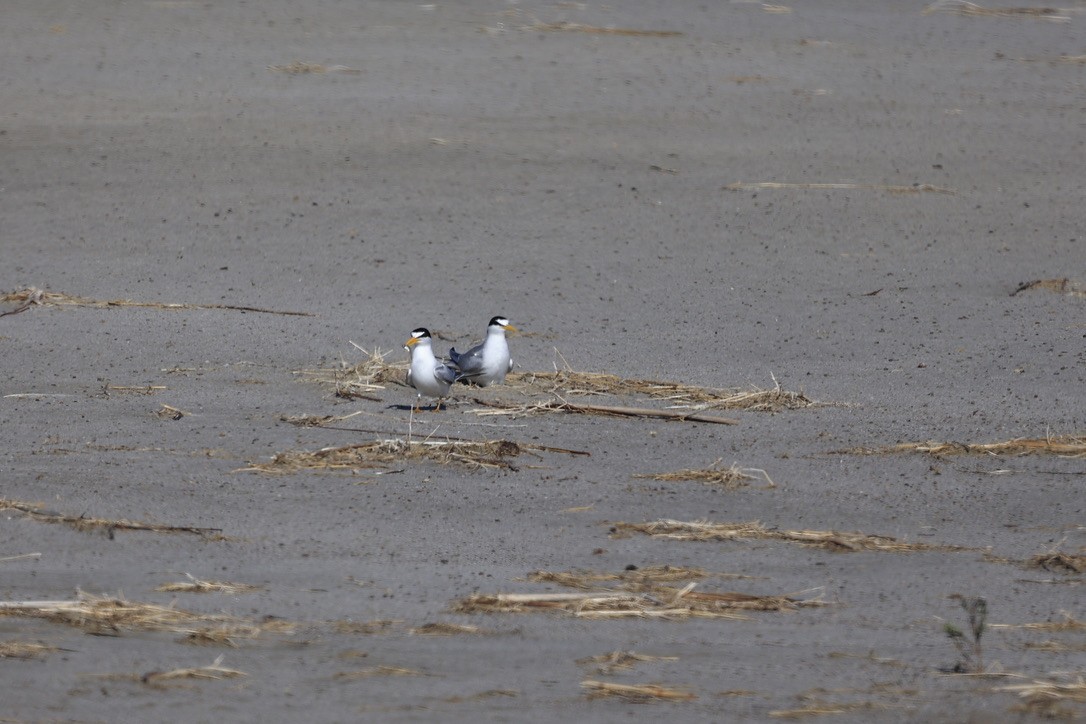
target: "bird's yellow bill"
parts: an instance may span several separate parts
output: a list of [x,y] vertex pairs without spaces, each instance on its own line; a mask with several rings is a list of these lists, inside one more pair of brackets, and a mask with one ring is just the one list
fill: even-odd
[[409,350],[413,346],[419,342],[419,338],[413,337],[407,340],[404,345],[404,349]]
[[503,327],[507,332],[519,332],[519,329],[512,325],[512,324],[508,324]]

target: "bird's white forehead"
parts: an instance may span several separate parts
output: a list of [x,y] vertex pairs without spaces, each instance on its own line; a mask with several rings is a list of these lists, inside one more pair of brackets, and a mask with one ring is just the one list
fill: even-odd
[[497,325],[505,326],[509,325],[509,320],[505,318],[495,318],[494,323],[499,324]]

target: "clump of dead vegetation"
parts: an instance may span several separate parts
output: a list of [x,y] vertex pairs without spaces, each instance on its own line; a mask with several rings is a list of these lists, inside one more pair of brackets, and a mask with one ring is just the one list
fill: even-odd
[[1017,438],[1005,441],[989,443],[937,442],[932,441],[926,442],[902,443],[892,446],[877,448],[860,448],[832,451],[832,454],[873,455],[882,455],[917,452],[937,456],[966,455],[1014,456],[1037,455],[1056,455],[1061,457],[1076,458],[1086,457],[1086,435],[1063,435],[1040,438]]
[[609,698],[619,698],[638,703],[648,703],[666,701],[689,701],[694,700],[698,697],[688,689],[665,686],[658,684],[639,684],[631,685],[591,680],[586,680],[580,684],[585,690],[586,697],[590,699]]
[[224,657],[220,655],[209,665],[200,667],[182,668],[164,671],[154,671],[143,674],[138,677],[141,682],[148,685],[161,686],[171,682],[183,679],[203,679],[216,680],[248,676],[245,672],[224,667],[222,663]]
[[783,540],[842,552],[867,551],[909,552],[914,551],[961,551],[974,549],[957,546],[904,542],[889,536],[852,532],[807,530],[797,531],[770,529],[757,521],[740,523],[717,523],[705,521],[688,522],[665,519],[642,523],[619,522],[612,525],[612,536],[623,536],[633,533],[640,533],[662,539],[690,541],[730,541],[742,539]]
[[0,601],[0,616],[15,616],[39,619],[75,627],[97,635],[121,635],[126,632],[146,631],[182,634],[194,643],[215,643],[230,645],[237,639],[253,639],[264,633],[290,633],[294,628],[294,624],[278,620],[255,621],[227,615],[200,613],[168,606],[132,601],[119,597],[96,596],[81,591],[75,600],[18,601]]
[[1035,631],[1056,632],[1077,632],[1086,631],[1086,621],[1075,619],[1069,612],[1061,611],[1062,620],[1054,621],[1049,621],[1033,622],[1021,624],[990,624],[989,628],[1012,629],[1019,629]]
[[1038,567],[1048,571],[1069,574],[1079,574],[1086,573],[1086,555],[1075,555],[1060,551],[1053,551],[1033,556],[1028,563],[1034,567]]
[[0,658],[28,659],[40,657],[61,650],[57,647],[36,642],[10,641],[2,641],[0,644]]
[[336,72],[350,74],[361,74],[362,70],[340,65],[328,65],[317,63],[309,63],[296,60],[289,64],[283,65],[271,65],[267,66],[268,70],[292,75],[305,74],[317,74],[332,73]]
[[493,635],[495,632],[472,625],[457,624],[444,622],[433,622],[409,629],[408,633],[412,635],[431,636],[483,635]]
[[924,8],[923,15],[941,12],[965,16],[982,17],[1021,18],[1037,18],[1060,22],[1066,22],[1070,20],[1069,16],[1061,15],[1059,9],[1048,7],[997,7],[991,8],[983,6],[964,0],[938,0]]
[[19,303],[15,309],[0,313],[0,317],[21,313],[34,306],[57,306],[101,308],[139,307],[169,310],[226,310],[294,316],[314,317],[312,313],[289,311],[280,311],[242,305],[141,302],[124,299],[100,300],[53,292],[32,287],[16,292],[0,295],[0,302]]
[[804,598],[794,595],[757,595],[735,592],[695,592],[697,582],[689,582],[679,587],[665,584],[686,582],[693,578],[703,578],[713,575],[700,569],[659,566],[617,573],[601,573],[589,571],[554,572],[538,571],[529,574],[528,581],[540,583],[552,583],[568,588],[580,589],[575,593],[505,593],[472,595],[455,603],[452,610],[457,613],[500,613],[563,612],[580,618],[603,619],[628,617],[678,619],[694,617],[732,619],[743,619],[742,611],[792,611],[800,608],[826,605],[817,597]]
[[1015,693],[1023,700],[1022,710],[1051,719],[1072,719],[1077,718],[1074,710],[1065,704],[1080,704],[1086,701],[1086,681],[1080,673],[1073,678],[1067,676],[1061,679],[1035,679],[1026,683],[996,687],[993,691]]
[[625,671],[631,669],[637,664],[645,662],[662,661],[677,661],[679,657],[671,656],[657,656],[642,654],[631,651],[615,651],[604,654],[580,659],[575,663],[584,666],[593,666],[598,674],[605,675],[610,675],[618,671]]
[[[1037,289],[1064,294],[1073,297],[1086,298],[1086,287],[1067,278],[1058,278],[1056,279],[1044,279],[1031,281],[1020,284],[1009,296],[1015,296],[1023,292]],[[1060,62],[1086,62],[1086,56],[1060,56]]]
[[325,448],[315,451],[296,451],[279,453],[269,462],[254,464],[240,470],[273,474],[282,474],[303,471],[328,471],[382,468],[394,463],[409,461],[425,461],[443,464],[459,464],[470,468],[515,469],[509,460],[525,451],[525,446],[506,440],[471,441],[467,440],[422,440],[388,439],[352,445]]
[[710,467],[703,469],[684,469],[665,473],[645,474],[634,474],[633,478],[646,479],[668,482],[692,481],[729,490],[736,490],[749,485],[750,481],[762,480],[766,483],[765,488],[773,488],[777,486],[763,469],[741,468],[736,462],[728,467],[721,467],[722,459],[718,459]]
[[114,520],[66,514],[45,510],[42,505],[0,498],[0,510],[13,510],[23,513],[29,518],[37,522],[63,524],[80,531],[103,531],[112,536],[115,531],[144,531],[166,533],[188,533],[215,538],[221,538],[221,529],[171,525],[139,522],[122,519]]
[[301,370],[296,373],[306,380],[326,385],[332,386],[337,397],[352,399],[358,398],[376,400],[373,393],[385,390],[388,385],[406,386],[407,360],[391,363],[386,359],[391,352],[378,350],[368,351],[355,345],[365,357],[359,362],[352,366],[343,365],[337,368],[325,368]]
[[260,586],[246,584],[215,581],[209,581],[198,579],[186,573],[187,581],[168,583],[157,586],[154,590],[158,592],[210,593],[236,594],[253,592],[263,590]]

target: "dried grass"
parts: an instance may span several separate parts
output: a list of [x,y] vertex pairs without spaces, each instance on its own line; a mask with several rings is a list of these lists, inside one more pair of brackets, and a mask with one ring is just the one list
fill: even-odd
[[565,587],[585,590],[598,589],[601,585],[616,584],[628,589],[655,585],[663,583],[687,582],[709,578],[751,579],[755,577],[738,574],[714,573],[701,568],[663,565],[664,566],[648,566],[616,573],[587,571],[581,570],[565,572],[536,571],[529,574],[526,580],[539,583],[552,583]]
[[139,678],[144,684],[159,685],[180,679],[215,679],[215,680],[248,676],[243,671],[222,667],[223,656],[219,655],[209,666],[190,668],[182,668],[161,672],[155,671],[144,674]]
[[1003,7],[989,8],[964,0],[937,0],[923,9],[922,14],[926,15],[937,12],[942,12],[965,16],[984,17],[1027,18],[1039,18],[1048,20],[1065,22],[1070,20],[1069,16],[1060,15],[1060,10],[1046,7]]
[[1060,701],[1086,702],[1086,681],[1080,674],[1077,679],[1070,681],[1040,680],[1034,680],[1028,683],[996,687],[995,691],[1016,693],[1031,705],[1040,705]]
[[61,650],[57,647],[33,642],[9,641],[0,642],[0,658],[30,659]]
[[1054,621],[1034,622],[1023,624],[989,624],[989,628],[1006,629],[1021,629],[1037,631],[1059,632],[1076,631],[1086,631],[1086,621],[1078,620],[1073,617],[1069,612],[1063,611],[1063,621]]
[[466,440],[421,440],[388,439],[371,442],[337,447],[324,448],[315,452],[297,451],[278,453],[270,462],[254,464],[240,470],[270,474],[283,474],[304,471],[329,471],[382,468],[394,463],[409,461],[425,461],[443,464],[460,464],[471,468],[514,469],[507,459],[520,455],[526,446],[507,440],[470,441]]
[[337,673],[334,678],[338,680],[352,680],[379,677],[408,676],[429,676],[431,675],[419,670],[409,668],[384,665]]
[[262,586],[215,581],[207,581],[198,579],[189,574],[185,573],[189,580],[159,585],[154,590],[158,592],[212,593],[239,594],[263,590]]
[[402,620],[389,620],[376,620],[364,622],[358,622],[346,620],[342,620],[333,622],[334,629],[337,633],[346,634],[354,634],[369,635],[382,634],[387,632],[394,627],[402,623]]
[[[818,607],[826,604],[817,599],[803,599],[792,596],[760,596],[731,592],[695,592],[695,582],[678,588],[643,582],[624,582],[618,588],[570,593],[544,593],[476,594],[455,603],[452,611],[459,613],[521,613],[550,611],[567,613],[580,618],[600,619],[624,617],[678,619],[694,617],[742,620],[746,618],[735,611],[789,611],[804,607]],[[532,575],[535,581],[562,582],[571,587],[581,587],[581,580],[569,581],[560,574],[542,575],[537,573]]]
[[364,359],[351,367],[312,369],[296,371],[304,380],[333,386],[336,395],[341,398],[350,399],[358,398],[373,399],[372,393],[386,389],[386,385],[406,386],[406,375],[409,364],[406,360],[394,363],[385,360],[391,351],[382,351],[376,348],[372,352],[356,346],[364,355]]
[[[1060,293],[1079,298],[1086,298],[1086,287],[1067,278],[1035,280],[1019,285],[1009,296],[1015,296],[1022,292],[1037,289]],[[1065,62],[1086,62],[1086,56],[1061,56],[1060,61]]]
[[774,710],[769,712],[769,716],[774,718],[797,719],[812,716],[820,716],[844,714],[859,711],[883,710],[889,708],[887,705],[876,702],[846,702],[840,703],[821,701],[813,701],[804,707],[784,710]]
[[477,626],[439,622],[433,622],[417,627],[409,629],[408,633],[412,635],[439,636],[474,635],[492,635],[494,632]]
[[123,299],[109,300],[100,300],[59,293],[50,292],[31,287],[17,292],[0,295],[0,302],[16,302],[21,304],[18,308],[0,314],[2,316],[20,313],[33,306],[66,306],[100,308],[137,307],[171,310],[227,310],[293,316],[314,317],[312,313],[288,311],[280,311],[248,306],[219,304],[204,304],[141,302]]
[[113,520],[70,515],[43,510],[41,505],[0,498],[0,510],[13,510],[21,512],[31,519],[39,522],[64,524],[80,531],[104,530],[112,536],[113,532],[118,530],[159,532],[164,533],[187,533],[216,538],[221,536],[221,529],[147,523],[124,520]]
[[930,442],[916,443],[906,443],[880,448],[860,448],[832,451],[831,454],[880,455],[917,452],[938,456],[945,456],[961,454],[979,454],[995,456],[1017,456],[1050,454],[1068,458],[1077,458],[1086,457],[1086,435],[1065,435],[1042,438],[1016,438],[1011,440],[991,443]]
[[599,35],[610,35],[648,37],[674,37],[683,35],[681,31],[659,30],[647,30],[596,26],[564,21],[549,23],[537,21],[529,25],[522,26],[521,30],[530,31],[553,32],[578,32]]
[[308,63],[295,60],[291,64],[283,65],[271,65],[267,66],[268,70],[294,75],[301,74],[320,74],[336,72],[350,74],[362,74],[361,70],[341,65],[327,65],[316,63]]
[[1029,561],[1030,565],[1054,572],[1077,574],[1086,573],[1086,555],[1074,555],[1058,551],[1033,556]]
[[610,653],[579,659],[575,663],[584,666],[594,666],[598,674],[609,675],[619,671],[629,670],[639,663],[657,661],[677,661],[679,657],[671,656],[657,656],[641,654],[631,651],[614,651]]
[[765,190],[788,189],[813,190],[865,190],[882,191],[897,194],[935,193],[952,195],[958,193],[953,189],[935,186],[930,184],[898,185],[847,183],[794,183],[772,182],[736,182],[724,186],[724,190]]
[[698,698],[695,694],[684,688],[676,688],[655,684],[643,684],[629,685],[591,680],[584,680],[581,684],[587,698],[592,699],[617,697],[636,703],[648,703],[664,701],[689,701]]
[[[710,468],[702,469],[684,469],[674,472],[650,474],[636,474],[631,477],[642,479],[650,479],[663,482],[694,481],[713,486],[721,487],[727,490],[736,490],[749,485],[749,481],[763,479],[767,483],[765,488],[775,488],[776,484],[772,481],[764,470],[740,468],[736,462],[726,468],[721,467],[722,459],[717,459]],[[760,473],[759,477],[750,473]]]
[[0,602],[0,616],[17,616],[40,619],[75,627],[98,635],[117,635],[134,631],[168,632],[208,638],[208,643],[218,637],[225,643],[236,638],[254,639],[262,633],[289,633],[295,625],[281,621],[256,622],[223,614],[204,614],[176,608],[78,592],[80,596],[74,600]]
[[716,523],[705,521],[686,522],[664,519],[645,523],[618,522],[612,526],[613,535],[626,535],[634,531],[657,538],[690,541],[727,541],[743,539],[782,540],[843,552],[870,551],[908,552],[915,551],[955,551],[976,550],[967,547],[903,542],[888,536],[867,534],[860,532],[819,531],[814,530],[788,531],[768,529],[758,521],[742,523]]
[[729,389],[702,387],[677,382],[619,377],[615,375],[559,369],[553,372],[535,372],[511,373],[506,379],[506,386],[525,395],[550,395],[562,398],[592,395],[608,395],[621,397],[638,396],[670,402],[674,406],[690,406],[702,410],[712,409],[717,410],[777,411],[810,407],[817,404],[802,393],[783,390],[778,383],[772,388]]

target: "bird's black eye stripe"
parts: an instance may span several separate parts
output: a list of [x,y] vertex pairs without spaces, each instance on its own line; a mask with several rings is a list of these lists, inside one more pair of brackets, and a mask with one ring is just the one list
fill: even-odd
[[488,326],[505,326],[509,324],[509,320],[507,318],[499,316],[494,316],[490,321]]

